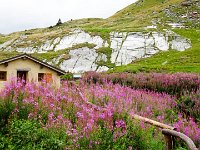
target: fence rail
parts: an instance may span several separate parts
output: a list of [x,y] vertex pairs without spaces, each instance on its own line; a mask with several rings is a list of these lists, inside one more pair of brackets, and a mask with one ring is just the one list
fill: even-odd
[[191,150],[198,150],[193,141],[188,137],[184,134],[173,130],[167,129],[163,129],[162,132],[166,139],[167,143],[167,148],[169,149],[173,149],[173,144],[174,140],[173,142],[173,137],[177,137],[184,141],[187,145],[187,147]]
[[194,143],[189,137],[182,133],[175,131],[177,129],[173,127],[156,121],[143,117],[142,117],[138,115],[133,115],[133,118],[137,120],[144,121],[144,122],[160,128],[162,129],[162,134],[164,135],[166,142],[166,146],[167,150],[173,150],[174,142],[174,138],[179,138],[184,141],[189,149],[190,150],[198,150]]
[[[187,145],[187,146],[189,149],[190,150],[198,150],[194,143],[189,137],[182,133],[175,131],[177,129],[173,127],[156,121],[140,116],[135,114],[134,116],[133,114],[133,119],[139,120],[140,121],[144,121],[144,122],[160,128],[162,129],[162,134],[164,135],[166,142],[166,146],[167,150],[173,150],[174,143],[174,139],[175,137],[178,138],[182,139]],[[98,111],[97,107],[99,107],[89,102],[85,102],[89,105],[97,109]],[[79,92],[79,94],[84,101],[84,97],[78,88],[77,89]]]
[[144,117],[142,117],[138,115],[133,115],[133,118],[137,120],[144,121],[144,122],[152,125],[160,128],[165,129],[175,130],[175,128],[171,126],[158,122]]

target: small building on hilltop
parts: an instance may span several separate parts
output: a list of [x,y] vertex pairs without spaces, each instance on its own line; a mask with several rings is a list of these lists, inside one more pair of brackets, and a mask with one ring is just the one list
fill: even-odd
[[22,79],[26,81],[24,82],[32,81],[38,83],[39,83],[45,80],[47,82],[52,82],[52,85],[58,88],[60,87],[60,76],[65,74],[66,73],[62,70],[46,63],[31,56],[27,54],[23,54],[21,55],[20,55],[13,57],[0,61],[0,88],[1,90],[4,86],[5,82],[8,82],[13,78],[17,80],[18,79]]

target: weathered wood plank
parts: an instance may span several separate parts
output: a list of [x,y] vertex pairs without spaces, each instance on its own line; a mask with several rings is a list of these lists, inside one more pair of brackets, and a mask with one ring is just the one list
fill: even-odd
[[144,121],[145,123],[149,123],[150,124],[158,127],[163,129],[167,129],[174,130],[175,128],[171,126],[158,122],[144,117],[137,115],[133,115],[133,118],[137,120]]
[[[194,143],[189,137],[184,134],[173,130],[167,129],[163,129],[162,132],[165,136],[171,136],[176,137],[181,139],[186,143],[188,148],[191,150],[198,150]],[[167,149],[170,150],[173,148],[171,146],[171,149]],[[172,139],[171,141],[168,141],[172,143]]]

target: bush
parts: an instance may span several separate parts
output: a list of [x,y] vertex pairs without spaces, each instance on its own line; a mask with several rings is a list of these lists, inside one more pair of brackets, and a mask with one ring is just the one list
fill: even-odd
[[192,93],[186,94],[182,96],[177,100],[177,104],[176,108],[182,115],[187,117],[188,118],[192,117],[193,118],[194,118],[196,122],[200,122],[200,114],[199,116],[200,112],[200,91],[199,89],[196,93]]
[[84,137],[79,139],[78,142],[78,148],[83,149],[97,149],[101,150],[106,149],[118,149],[122,150],[133,149],[144,150],[151,149],[162,150],[164,146],[164,144],[161,140],[159,135],[155,136],[154,132],[154,128],[146,129],[142,129],[139,125],[139,123],[133,124],[131,120],[129,120],[129,123],[127,123],[125,128],[117,126],[112,130],[108,130],[107,128],[101,127],[95,132],[93,133],[88,137]]
[[[2,101],[0,101],[1,127],[0,141],[4,144],[0,145],[4,149],[29,149],[33,147],[33,149],[62,149],[66,147],[74,149],[126,149],[130,148],[147,149],[154,149],[157,144],[159,149],[162,145],[160,136],[154,135],[160,131],[155,132],[149,126],[145,126],[141,129],[137,122],[133,122],[130,118],[135,114],[165,123],[173,124],[182,132],[186,134],[198,144],[200,135],[199,128],[199,122],[191,119],[177,119],[185,115],[182,111],[179,117],[173,109],[180,108],[175,101],[175,97],[164,93],[159,93],[147,90],[135,89],[117,84],[100,80],[102,83],[100,84],[97,77],[97,83],[86,84],[81,79],[78,84],[69,82],[62,82],[62,86],[56,90],[50,83],[36,84],[32,82],[25,85],[21,82],[8,84],[0,94]],[[191,102],[184,98],[179,101],[184,101],[184,105],[181,105],[182,108],[193,106],[195,110],[192,111],[192,115],[198,114],[199,107]],[[118,80],[116,76],[115,82],[123,84],[122,80]],[[194,94],[188,96],[193,99]],[[126,82],[127,85],[132,83]]]
[[3,128],[7,125],[10,117],[12,113],[16,106],[15,105],[13,102],[13,96],[11,93],[11,96],[8,96],[4,98],[0,98],[0,127]]
[[196,92],[199,88],[200,90],[200,77],[198,74],[180,73],[171,74],[155,73],[140,73],[136,74],[126,73],[119,73],[107,74],[103,73],[101,74],[93,72],[88,72],[83,76],[83,80],[86,82],[91,83],[91,82],[96,83],[104,83],[104,81],[111,82],[114,84],[118,84],[138,89],[146,89],[158,92],[165,92],[172,95],[177,95],[175,96],[179,97],[184,94],[185,91],[190,92]]
[[[24,119],[28,119],[28,116],[31,109],[32,109],[31,106],[25,103],[24,102],[24,98],[23,93],[19,92],[18,95],[17,95],[14,96],[13,92],[10,92],[12,93],[4,98],[0,98],[0,127],[6,127],[6,126],[12,118]],[[15,98],[14,98],[15,96],[17,97]]]
[[9,147],[13,147],[13,149],[63,149],[66,147],[68,138],[65,132],[61,130],[56,130],[52,129],[46,130],[41,127],[37,122],[28,120],[13,120],[9,126],[8,128],[8,132],[7,136],[8,137],[0,135],[1,140],[0,144],[1,142],[0,148],[9,149]]
[[61,79],[64,80],[72,80],[73,78],[73,74],[71,73],[66,73],[66,74],[61,76]]

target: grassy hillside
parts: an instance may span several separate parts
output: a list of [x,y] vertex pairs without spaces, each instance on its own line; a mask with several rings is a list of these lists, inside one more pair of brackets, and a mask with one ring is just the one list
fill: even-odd
[[136,61],[131,64],[124,66],[117,67],[113,70],[110,71],[114,72],[130,72],[147,71],[145,72],[155,71],[162,72],[160,71],[173,72],[180,72],[178,71],[185,72],[196,72],[200,73],[200,30],[192,29],[184,30],[186,29],[176,29],[175,32],[181,35],[190,39],[191,39],[192,43],[192,48],[189,49],[185,51],[181,52],[171,50],[167,52],[158,53],[152,57],[149,58]]
[[[129,71],[127,72],[148,71],[154,70],[159,71],[178,72],[176,71],[195,72],[200,72],[200,43],[200,25],[199,21],[200,17],[200,2],[196,0],[138,0],[137,2],[132,4],[121,10],[112,16],[106,19],[94,18],[88,18],[76,20],[71,20],[62,24],[58,26],[51,26],[47,28],[41,28],[16,32],[9,35],[0,35],[0,44],[12,39],[17,39],[22,35],[26,35],[27,37],[23,43],[19,46],[24,47],[29,46],[29,41],[36,46],[40,45],[49,39],[54,39],[57,37],[62,37],[67,34],[70,34],[69,31],[72,28],[80,28],[88,32],[92,35],[100,35],[103,39],[107,39],[109,42],[109,33],[112,31],[141,31],[145,32],[154,30],[161,32],[165,29],[171,29],[170,23],[181,23],[186,29],[174,29],[175,32],[185,37],[189,38],[192,42],[192,48],[183,52],[179,52],[171,50],[168,52],[163,52],[156,55],[150,58],[146,59],[138,60],[126,66],[116,67],[116,68],[112,65],[108,64],[108,66],[115,68],[110,71],[118,72]],[[34,56],[41,59],[45,59],[49,60],[59,55],[64,52],[67,56],[69,49],[58,52],[50,52],[43,54],[34,54]],[[2,59],[18,54],[17,52],[9,52],[1,51],[0,59]],[[110,56],[111,48],[98,50],[106,54]],[[146,29],[145,27],[149,26],[154,25],[158,27],[155,29]]]
[[[200,16],[200,12],[199,5],[200,7],[200,2],[199,2],[195,0],[138,0],[138,1],[119,11],[117,13],[110,17],[104,20],[100,19],[96,20],[97,19],[89,19],[69,22],[66,24],[70,25],[76,22],[78,25],[76,24],[77,27],[81,27],[88,30],[100,32],[100,31],[104,32],[109,29],[109,30],[130,31],[144,31],[144,27],[154,24],[158,26],[158,31],[159,29],[171,27],[167,24],[170,23],[182,23],[187,26],[191,28],[199,28],[200,26],[198,19]],[[197,14],[193,14],[193,12],[197,12]],[[183,16],[187,14],[187,18]]]
[[[86,31],[91,32],[91,34],[99,34],[105,39],[111,31],[144,31],[144,27],[154,24],[158,26],[158,30],[169,27],[167,23],[171,22],[174,23],[183,23],[187,25],[192,25],[189,27],[196,28],[200,27],[199,24],[198,19],[194,19],[199,17],[200,12],[199,7],[200,3],[195,0],[138,0],[138,1],[119,11],[115,14],[107,19],[93,18],[87,18],[76,20],[71,20],[66,22],[59,26],[49,26],[51,27],[41,29],[41,28],[37,29],[27,30],[10,34],[8,37],[16,37],[22,34],[29,35],[28,40],[33,40],[36,38],[40,38],[40,40],[45,40],[52,37],[62,36],[64,34],[68,33],[69,29],[74,28],[81,28]],[[181,14],[183,15],[188,12],[192,12],[194,11],[199,14],[196,16],[188,16],[188,18],[181,18]],[[187,1],[191,2],[190,6],[182,6],[182,3]],[[2,36],[0,36],[0,42],[2,42]]]

